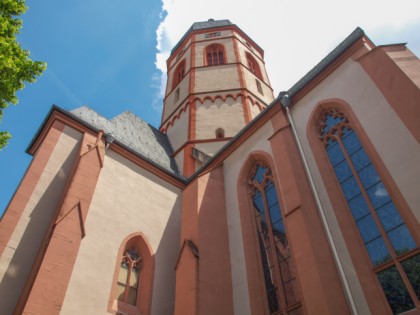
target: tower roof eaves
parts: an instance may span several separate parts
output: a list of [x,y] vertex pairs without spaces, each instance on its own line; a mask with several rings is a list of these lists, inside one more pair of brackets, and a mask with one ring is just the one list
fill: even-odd
[[258,45],[242,30],[235,24],[231,22],[227,19],[219,20],[209,19],[208,21],[198,22],[193,23],[193,24],[184,35],[173,48],[171,51],[171,55],[180,47],[182,42],[184,42],[191,32],[196,31],[213,28],[232,26],[236,27],[238,29],[250,39],[257,48],[263,52],[263,49]]

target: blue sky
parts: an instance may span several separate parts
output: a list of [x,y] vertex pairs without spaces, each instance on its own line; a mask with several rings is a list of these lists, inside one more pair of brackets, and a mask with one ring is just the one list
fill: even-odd
[[18,39],[24,48],[30,50],[32,59],[48,62],[47,69],[35,84],[28,84],[18,95],[20,103],[5,110],[3,120],[0,124],[0,130],[8,130],[12,135],[9,145],[0,152],[0,212],[2,214],[32,158],[24,151],[48,112],[53,103],[69,110],[84,105],[88,105],[105,116],[111,118],[122,111],[129,110],[155,126],[160,123],[160,110],[152,106],[159,92],[160,74],[154,63],[157,50],[156,30],[162,19],[162,3],[158,1],[125,0],[122,5],[120,1],[89,0],[56,1],[48,0],[27,0],[28,11],[23,15],[23,29]]
[[159,127],[163,88],[166,82],[165,62],[170,50],[194,22],[210,19],[229,19],[243,30],[265,50],[266,67],[275,93],[289,88],[359,25],[376,44],[408,42],[408,47],[420,56],[420,0],[400,0],[396,6],[395,1],[383,0],[354,0],[350,3],[333,0],[306,1],[262,0],[257,7],[254,0],[213,0],[211,7],[205,0],[127,0],[123,1],[105,0],[75,0],[69,1],[27,0],[28,11],[23,16],[23,28],[19,40],[24,48],[30,50],[32,59],[46,61],[49,67],[35,84],[28,85],[18,93],[20,103],[5,110],[0,130],[7,130],[12,133],[12,138],[7,148],[0,151],[0,214],[4,211],[31,160],[25,150],[53,103],[68,110],[84,105],[89,106],[107,118],[111,118],[123,111],[129,110],[156,127]]

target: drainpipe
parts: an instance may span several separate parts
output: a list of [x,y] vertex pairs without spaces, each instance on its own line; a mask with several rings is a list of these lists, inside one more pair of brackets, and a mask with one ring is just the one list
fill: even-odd
[[334,239],[333,239],[330,227],[326,218],[325,212],[323,207],[311,173],[304,153],[302,147],[301,143],[296,130],[289,108],[291,104],[291,95],[287,92],[281,92],[279,95],[280,99],[280,103],[285,110],[289,121],[291,126],[292,132],[296,141],[301,159],[303,163],[306,174],[309,180],[310,185],[321,219],[323,226],[325,230],[330,247],[332,251],[333,255],[345,293],[348,302],[351,310],[351,313],[355,315],[359,314],[356,307],[350,288],[349,284],[345,275],[343,265],[340,259]]

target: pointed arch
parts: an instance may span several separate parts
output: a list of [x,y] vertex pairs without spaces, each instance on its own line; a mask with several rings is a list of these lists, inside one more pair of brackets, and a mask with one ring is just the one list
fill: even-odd
[[221,65],[226,63],[226,59],[225,48],[222,44],[212,44],[205,47],[205,63],[208,67],[209,66]]
[[257,77],[261,80],[262,80],[262,76],[260,67],[258,63],[254,57],[249,53],[247,51],[246,56],[248,69]]
[[283,203],[274,167],[274,162],[268,153],[261,151],[256,151],[251,154],[241,169],[238,179],[238,198],[244,242],[244,250],[252,313],[260,313],[262,309],[269,314],[275,314],[279,313],[286,314],[293,312],[300,315],[301,309],[300,292],[293,257],[287,237],[286,227],[284,223]]
[[155,263],[153,252],[150,246],[142,233],[133,233],[126,237],[121,244],[118,252],[108,307],[108,311],[113,312],[120,312],[132,315],[143,315],[150,314],[153,288],[153,283]]
[[413,270],[420,270],[420,255],[418,225],[397,187],[347,102],[337,99],[331,99],[319,103],[312,113],[308,127],[308,138],[337,218],[360,282],[369,302],[382,300],[383,303],[369,303],[373,313],[399,313],[414,309],[420,309],[419,284]]
[[186,71],[186,62],[184,58],[178,65],[175,70],[173,75],[172,86],[172,90],[181,82],[185,75]]

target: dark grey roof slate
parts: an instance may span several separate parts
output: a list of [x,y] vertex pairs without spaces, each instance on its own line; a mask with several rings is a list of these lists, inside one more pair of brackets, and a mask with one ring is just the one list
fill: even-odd
[[68,112],[77,117],[84,122],[98,129],[103,130],[106,134],[111,133],[117,141],[137,153],[161,167],[174,174],[179,175],[179,171],[172,156],[173,151],[167,136],[132,113],[127,111],[109,120],[88,107],[84,106]]
[[346,38],[333,50],[324,58],[312,69],[303,77],[288,90],[288,91],[292,97],[295,94],[299,91],[320,73],[337,58],[343,53],[352,45],[358,40],[365,35],[364,31],[359,27],[358,27]]
[[207,21],[200,22],[196,22],[191,26],[191,30],[199,30],[203,29],[216,27],[233,25],[230,21],[226,19],[224,20],[218,20],[210,19]]
[[228,20],[219,20],[209,19],[208,21],[200,22],[195,22],[188,30],[175,46],[173,48],[170,53],[173,54],[178,48],[181,44],[186,38],[191,31],[199,30],[204,29],[218,27],[233,25],[235,25]]

